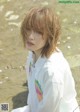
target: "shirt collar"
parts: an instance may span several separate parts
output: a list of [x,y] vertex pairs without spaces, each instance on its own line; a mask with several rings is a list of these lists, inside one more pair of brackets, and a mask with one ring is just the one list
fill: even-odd
[[45,56],[43,57],[40,55],[35,64],[33,64],[33,60],[34,62],[33,57],[33,51],[32,54],[32,62],[31,62],[33,67],[35,67],[33,68],[40,67],[38,68],[42,67],[42,66],[45,62],[47,59]]

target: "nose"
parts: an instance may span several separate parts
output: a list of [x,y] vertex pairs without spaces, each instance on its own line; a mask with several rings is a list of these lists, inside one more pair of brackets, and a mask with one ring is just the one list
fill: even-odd
[[29,39],[33,40],[34,38],[33,32],[32,30],[30,36],[29,34]]

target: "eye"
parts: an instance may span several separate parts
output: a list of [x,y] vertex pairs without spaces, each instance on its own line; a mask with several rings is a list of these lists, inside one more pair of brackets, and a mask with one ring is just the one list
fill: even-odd
[[31,29],[30,28],[25,29],[28,30],[26,31],[30,33],[31,31]]
[[29,36],[31,32],[31,29],[27,28],[26,31],[26,35]]
[[28,31],[31,31],[31,29],[29,28],[25,29]]
[[44,34],[40,31],[37,31],[35,32],[41,35]]
[[42,32],[38,31],[39,34],[42,34]]

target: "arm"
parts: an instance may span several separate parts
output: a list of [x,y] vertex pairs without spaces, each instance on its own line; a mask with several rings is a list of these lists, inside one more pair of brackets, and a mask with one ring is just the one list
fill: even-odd
[[52,71],[46,71],[44,74],[43,89],[43,99],[40,101],[36,112],[59,112],[58,108],[59,110],[59,106],[63,93],[63,84],[59,81],[61,80],[57,77],[59,74],[59,77],[61,73],[58,71],[57,71],[53,73],[50,72]]
[[31,112],[30,103],[30,97],[28,92],[28,94],[27,103],[29,111],[30,112]]
[[[29,67],[31,59],[32,54],[30,53],[32,52],[29,52],[27,58],[26,65],[25,65],[27,77],[27,81],[28,83],[29,71]],[[27,101],[27,107],[28,105],[29,112],[31,112],[30,103],[31,103],[30,98],[30,96],[28,92]]]

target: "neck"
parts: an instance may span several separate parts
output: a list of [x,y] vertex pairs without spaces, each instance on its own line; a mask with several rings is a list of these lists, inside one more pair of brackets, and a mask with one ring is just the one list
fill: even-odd
[[38,59],[41,54],[41,50],[37,51],[34,51],[34,57],[33,55],[34,63],[35,63]]

